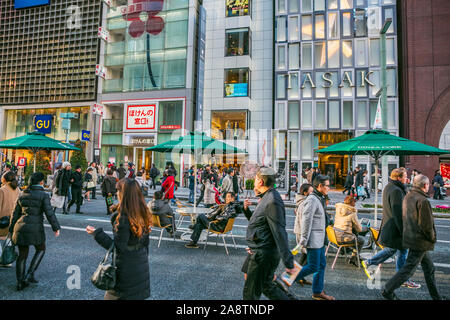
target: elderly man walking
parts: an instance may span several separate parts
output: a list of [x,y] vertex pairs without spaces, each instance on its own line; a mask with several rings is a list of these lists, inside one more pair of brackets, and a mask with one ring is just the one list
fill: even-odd
[[420,174],[415,177],[413,181],[413,187],[410,193],[405,196],[402,205],[403,231],[403,247],[410,249],[405,263],[402,267],[385,285],[384,289],[381,294],[385,299],[392,300],[399,300],[393,291],[398,288],[410,277],[413,275],[420,263],[422,268],[429,293],[433,300],[440,300],[442,299],[437,290],[435,278],[435,269],[432,261],[429,252],[434,250],[434,245],[436,242],[436,234],[431,205],[427,198],[427,194],[430,185],[428,177]]

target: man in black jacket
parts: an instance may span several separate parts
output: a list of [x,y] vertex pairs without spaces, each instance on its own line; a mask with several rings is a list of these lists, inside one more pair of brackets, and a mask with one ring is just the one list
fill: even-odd
[[118,176],[119,180],[123,179],[125,177],[126,173],[126,171],[124,167],[123,168],[123,163],[120,163],[119,168],[118,170],[117,168]]
[[116,179],[113,175],[113,171],[110,169],[107,170],[107,175],[103,181],[101,185],[102,196],[105,198],[107,213],[105,214],[110,215],[111,213],[110,208],[112,204],[112,200],[116,194],[117,191],[116,186]]
[[150,170],[149,175],[152,181],[152,185],[153,189],[156,189],[156,177],[160,175],[160,171],[156,168],[155,164],[152,164],[152,166]]
[[[71,176],[72,175],[71,168],[71,164],[68,162],[64,162],[61,169],[57,172],[56,181],[56,194],[60,196],[64,196],[63,213],[64,214],[68,214],[67,210],[66,209],[69,192]],[[54,213],[56,210],[56,208],[54,208]]]
[[152,215],[156,215],[159,216],[161,226],[163,227],[168,226],[166,229],[172,238],[173,237],[173,233],[176,229],[175,228],[175,223],[173,210],[168,202],[164,201],[163,196],[164,196],[162,191],[156,191],[154,194],[154,199],[148,203],[148,207]]
[[294,270],[293,256],[290,251],[288,244],[288,239],[285,227],[286,226],[285,211],[283,200],[277,191],[273,188],[275,181],[276,172],[271,168],[265,167],[261,167],[255,178],[254,191],[257,196],[261,198],[253,214],[249,209],[250,202],[247,198],[244,203],[244,213],[249,222],[246,234],[246,238],[248,246],[247,250],[250,255],[247,268],[247,277],[244,284],[243,295],[243,300],[258,300],[262,293],[270,299],[279,300],[289,300],[289,296],[278,286],[273,281],[274,277],[274,273],[279,263],[281,257],[288,273],[292,273]]
[[215,231],[223,231],[227,224],[229,219],[234,218],[239,214],[242,213],[242,209],[239,203],[235,202],[235,196],[233,192],[228,192],[226,195],[226,206],[217,205],[211,208],[214,209],[209,215],[201,214],[197,217],[195,225],[193,227],[193,232],[191,236],[191,242],[185,245],[186,248],[198,248],[197,243],[200,237],[201,233],[203,229],[208,229],[209,222],[216,221],[211,224],[211,229]]
[[419,263],[421,264],[430,296],[435,300],[440,300],[442,299],[437,290],[434,274],[435,271],[434,266],[428,251],[433,251],[436,240],[436,234],[431,206],[427,198],[427,193],[429,189],[429,179],[423,175],[419,175],[414,178],[412,191],[403,199],[403,246],[410,249],[405,263],[402,267],[385,285],[382,296],[389,300],[399,300],[393,291],[401,286],[409,277],[413,275]]
[[78,165],[75,168],[75,172],[71,172],[71,179],[70,177],[71,186],[72,198],[68,205],[67,211],[69,214],[71,206],[76,203],[76,213],[80,214],[84,214],[80,210],[80,208],[82,204],[82,182],[83,176],[81,172],[81,167],[82,166]]

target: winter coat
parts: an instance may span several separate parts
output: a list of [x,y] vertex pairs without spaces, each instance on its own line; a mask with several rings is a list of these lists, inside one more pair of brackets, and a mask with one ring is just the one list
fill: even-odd
[[174,176],[168,176],[164,181],[162,184],[161,189],[165,194],[165,199],[173,199],[174,197],[174,191],[175,181]]
[[119,180],[123,179],[125,176],[127,171],[122,167],[121,166],[118,170],[117,168],[118,176]]
[[92,172],[91,175],[92,175],[92,179],[95,185],[97,185],[98,181],[98,176],[97,167],[90,167],[87,169],[91,168],[94,169],[90,172]]
[[294,234],[299,235],[300,235],[301,231],[301,226],[302,208],[302,204],[307,197],[301,194],[297,194],[295,199],[296,203],[296,208],[294,212],[296,215],[294,225]]
[[363,186],[364,188],[368,188],[369,179],[368,175],[364,175],[366,176],[363,176]]
[[194,190],[195,186],[195,177],[192,175],[190,175],[188,179],[189,179],[189,188],[190,190]]
[[71,181],[73,178],[73,182],[71,184],[72,189],[77,189],[81,190],[82,188],[83,177],[81,172],[79,172],[75,171],[71,173]]
[[346,179],[344,187],[347,188],[352,188],[352,187],[354,183],[354,176],[352,174],[348,174],[346,178]]
[[212,212],[206,215],[209,221],[215,221],[215,231],[223,231],[227,224],[229,219],[236,218],[238,214],[242,213],[242,209],[241,205],[237,202],[231,202],[233,203],[218,205],[214,206]]
[[233,185],[233,181],[231,176],[230,175],[226,175],[223,180],[222,183],[222,188],[221,186],[222,194],[224,195],[228,192],[234,192]]
[[[13,189],[8,182],[0,188],[0,218],[5,217],[11,217],[15,208],[17,200],[20,194],[20,188]],[[7,236],[8,234],[8,227],[0,229],[0,237]]]
[[174,216],[173,210],[172,209],[168,202],[165,201],[161,199],[156,199],[158,200],[153,199],[153,200],[149,202],[147,206],[152,214],[152,215],[156,215],[159,216],[161,225],[164,226],[171,224],[172,224],[172,219],[168,217],[170,216]]
[[397,249],[403,249],[403,233],[402,210],[402,206],[403,200],[406,194],[405,186],[400,181],[394,181],[389,179],[389,182],[384,189],[382,197],[383,205],[383,214],[382,223],[380,228],[379,241],[382,246]]
[[240,189],[239,182],[239,178],[237,174],[235,172],[235,174],[232,178],[233,192],[237,195],[238,195],[240,190],[238,189]]
[[430,251],[434,250],[434,245],[436,242],[436,233],[433,215],[432,208],[425,192],[417,188],[414,187],[405,197],[403,201],[403,247],[416,251]]
[[311,184],[312,183],[312,179],[313,171],[311,170],[309,170],[306,174],[308,182]]
[[362,186],[364,184],[363,177],[363,173],[364,172],[360,171],[356,174],[355,181],[355,187]]
[[43,214],[45,215],[53,230],[55,232],[61,228],[54,213],[50,201],[49,195],[45,192],[43,187],[39,185],[33,185],[24,191],[19,197],[14,211],[9,229],[9,231],[13,234],[12,239],[15,244],[22,246],[39,245],[45,243],[45,238]]
[[116,186],[116,178],[115,178],[112,176],[107,175],[101,185],[102,196],[105,197],[107,197],[110,192],[111,195],[115,195],[117,191]]
[[116,231],[115,222],[119,213],[114,213],[111,218],[111,222],[113,226],[113,239],[100,228],[95,230],[93,234],[97,243],[107,250],[114,244],[116,249],[116,264],[117,268],[116,273],[117,278],[116,285],[113,291],[115,295],[124,300],[142,300],[150,297],[150,279],[148,253],[149,239],[149,233],[145,232],[140,238],[136,237],[131,231],[130,224],[126,213],[122,212],[118,222],[118,226]]
[[208,178],[205,183],[204,199],[204,203],[207,204],[216,204],[215,198],[216,192],[216,190],[214,185]]
[[432,181],[432,184],[434,187],[434,183],[438,183],[440,187],[443,187],[444,186],[444,182],[442,176],[440,174],[436,174],[438,175],[435,175]]
[[285,207],[280,195],[273,187],[264,193],[259,195],[260,200],[253,214],[249,208],[244,209],[244,213],[249,222],[246,234],[246,238],[247,244],[250,249],[257,249],[262,248],[268,250],[272,250],[277,248],[283,261],[284,265],[288,268],[293,268],[293,256],[290,251],[288,244],[288,238],[286,230],[286,226]]
[[158,169],[156,167],[152,167],[150,170],[149,176],[153,178],[157,177],[160,173]]
[[57,191],[56,189],[56,194],[60,196],[67,196],[69,191],[70,183],[72,172],[69,170],[64,169],[60,169],[57,174],[56,179],[56,184],[55,184]]
[[335,207],[336,207],[336,212],[335,216],[334,227],[343,231],[335,231],[337,240],[339,242],[345,242],[354,241],[353,230],[358,233],[362,231],[362,227],[358,220],[357,211],[355,207],[342,203],[337,203]]
[[327,224],[326,221],[326,216],[324,205],[315,193],[318,191],[314,191],[314,193],[309,195],[302,204],[302,211],[300,241],[300,245],[307,248],[316,249],[322,248],[325,244],[325,239],[326,233],[325,229]]

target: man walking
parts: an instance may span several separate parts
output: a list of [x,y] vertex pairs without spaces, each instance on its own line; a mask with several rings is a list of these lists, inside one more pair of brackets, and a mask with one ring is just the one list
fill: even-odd
[[[63,213],[64,214],[68,214],[66,208],[68,200],[68,196],[69,192],[71,175],[72,175],[71,170],[71,164],[68,162],[63,162],[62,167],[58,172],[56,176],[56,182],[55,180],[56,190],[56,194],[60,196],[64,196]],[[55,212],[56,211],[56,207],[55,206],[54,211]]]
[[158,175],[159,177],[160,172],[156,167],[154,163],[153,163],[149,173],[150,179],[151,177],[152,185],[153,189],[156,189],[156,179]]
[[118,178],[119,180],[123,179],[126,175],[126,171],[124,167],[123,168],[123,163],[120,163],[119,168],[117,170],[118,174]]
[[[371,258],[361,263],[368,278],[372,279],[368,267],[372,265],[379,265],[397,253],[396,268],[397,273],[402,268],[405,262],[408,251],[403,246],[403,235],[402,206],[403,200],[406,194],[406,188],[405,184],[407,180],[407,172],[405,168],[402,167],[392,170],[390,177],[389,182],[384,189],[382,197],[383,207],[383,216],[378,240],[384,249]],[[403,285],[409,288],[418,289],[420,285],[412,281],[408,281]]]
[[382,295],[385,299],[392,300],[399,300],[393,291],[398,288],[413,274],[420,262],[422,268],[429,293],[433,300],[440,300],[442,299],[437,290],[434,274],[435,270],[432,260],[428,251],[433,251],[436,240],[436,234],[433,215],[431,206],[427,198],[427,194],[430,185],[428,177],[420,174],[415,177],[413,181],[413,187],[410,193],[406,195],[403,201],[403,246],[410,249],[405,263],[402,267],[385,285]]
[[326,205],[326,199],[330,186],[329,176],[318,175],[313,182],[314,191],[304,201],[302,205],[301,228],[300,239],[299,244],[303,253],[307,253],[307,263],[297,276],[295,282],[306,277],[308,275],[313,274],[312,293],[312,298],[316,300],[335,300],[335,298],[326,294],[323,290],[324,286],[324,279],[326,264],[325,250],[327,240],[326,237],[326,228],[329,224],[329,220],[325,211]]
[[108,173],[107,174],[101,185],[102,196],[105,198],[107,213],[105,214],[110,215],[111,213],[110,208],[113,204],[113,200],[115,196],[117,191],[116,186],[116,178],[113,177],[113,171],[109,168],[106,173]]
[[234,169],[230,168],[227,172],[228,174],[223,178],[222,183],[221,190],[223,195],[225,196],[227,193],[232,192],[233,192],[233,182],[232,177],[234,174]]
[[93,182],[94,182],[94,188],[92,188],[92,199],[96,199],[96,189],[98,182],[98,175],[97,166],[95,162],[93,162],[89,165],[91,166],[87,169],[91,168],[93,169],[91,173]]
[[261,167],[257,173],[255,179],[254,189],[255,195],[261,199],[253,213],[249,210],[250,202],[247,198],[244,203],[244,213],[249,222],[246,234],[246,238],[248,246],[248,252],[250,256],[247,269],[247,277],[244,284],[243,295],[243,300],[258,300],[262,293],[270,299],[279,299],[288,300],[289,296],[278,286],[273,281],[274,277],[274,273],[279,263],[281,257],[288,273],[292,273],[294,269],[293,256],[289,250],[287,233],[285,228],[286,224],[285,211],[284,203],[279,194],[273,187],[275,182],[276,172],[271,168]]
[[68,205],[67,212],[70,212],[70,209],[72,205],[76,203],[76,213],[78,214],[82,214],[84,213],[80,211],[80,208],[82,204],[82,188],[83,176],[81,172],[81,166],[76,164],[75,171],[76,172],[72,172],[70,181],[71,183],[71,188],[72,198]]

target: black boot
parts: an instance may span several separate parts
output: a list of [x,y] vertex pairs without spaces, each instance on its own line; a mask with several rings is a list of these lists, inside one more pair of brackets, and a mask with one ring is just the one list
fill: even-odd
[[27,274],[25,278],[27,282],[32,283],[38,283],[38,282],[34,277],[34,273],[38,267],[42,260],[45,253],[45,250],[37,250],[34,255],[28,270]]
[[17,291],[20,291],[27,287],[29,284],[25,279],[26,264],[26,260],[17,260],[16,265],[16,269],[17,287]]

